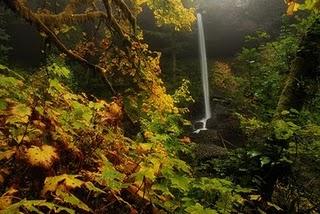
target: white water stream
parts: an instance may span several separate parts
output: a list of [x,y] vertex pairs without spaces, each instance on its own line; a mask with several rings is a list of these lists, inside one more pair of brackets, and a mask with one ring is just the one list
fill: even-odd
[[207,122],[207,120],[211,118],[210,96],[209,91],[208,70],[205,40],[203,24],[202,20],[202,16],[199,12],[197,15],[198,33],[199,40],[200,54],[201,66],[202,84],[203,88],[204,102],[205,114],[204,118],[199,121],[196,122],[201,123],[202,123],[202,127],[193,132],[198,133],[203,130],[207,130],[206,126]]

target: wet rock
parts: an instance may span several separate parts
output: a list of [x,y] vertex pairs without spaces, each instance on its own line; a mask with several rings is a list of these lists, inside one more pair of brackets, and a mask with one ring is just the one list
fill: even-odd
[[220,157],[225,156],[228,154],[228,150],[225,148],[212,144],[198,144],[194,152],[195,152],[196,157],[201,160],[202,159],[207,159],[216,158]]
[[216,130],[210,129],[208,130],[204,130],[199,132],[198,134],[194,133],[190,136],[193,142],[195,142],[197,145],[194,151],[195,156],[196,154],[196,159],[208,159],[220,157],[226,155],[227,155],[228,151],[227,149],[220,146],[219,145],[221,140],[218,135],[218,131]]
[[196,123],[195,121],[193,125],[195,130],[197,130],[203,128],[203,123],[200,121],[196,121]]
[[207,128],[210,129],[217,129],[219,124],[219,122],[215,119],[217,118],[212,117],[214,118],[210,118],[207,122]]
[[205,130],[201,131],[198,133],[193,133],[191,136],[191,140],[192,138],[193,142],[201,144],[214,144],[219,142],[219,140],[217,130],[208,129],[210,130]]
[[[232,149],[243,146],[246,139],[240,127],[240,122],[234,113],[234,109],[232,107],[231,102],[228,98],[224,98],[215,94],[211,101],[212,107],[212,117],[207,122],[206,130],[202,130],[197,134],[194,133],[190,136],[193,142],[195,142],[197,146],[195,153],[198,159],[203,159],[219,157],[227,154],[228,149]],[[195,130],[203,128],[203,124],[200,122],[195,122],[193,128]]]

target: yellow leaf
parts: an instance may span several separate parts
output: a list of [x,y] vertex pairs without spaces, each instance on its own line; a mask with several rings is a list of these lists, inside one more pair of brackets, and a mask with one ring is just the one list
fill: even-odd
[[11,158],[16,152],[15,148],[13,148],[13,149],[2,152],[0,152],[0,160],[6,159],[7,160]]
[[254,201],[255,200],[260,201],[261,197],[260,195],[250,195],[250,200]]
[[180,142],[187,145],[192,143],[191,139],[188,137],[184,136],[184,137],[180,139]]
[[0,169],[0,185],[5,181],[5,177],[10,174],[10,170],[7,168],[4,168]]
[[121,107],[122,106],[119,106],[116,102],[112,102],[109,107],[110,113],[114,115],[121,115],[122,110]]
[[15,123],[27,123],[32,112],[32,109],[24,104],[18,104],[13,107],[12,107],[11,111],[10,111],[12,115],[7,119],[6,123],[12,124]]
[[12,197],[17,191],[16,189],[12,188],[11,187],[8,191],[3,194],[0,198],[0,210],[2,210],[11,205],[12,201]]
[[298,10],[300,6],[300,4],[293,1],[289,2],[288,3],[287,15],[288,15],[290,16],[294,14],[294,12],[298,11]]
[[145,131],[144,134],[145,138],[149,139],[150,138],[154,136],[154,134],[153,133],[149,131]]
[[135,2],[137,5],[141,5],[147,2],[147,0],[135,0]]
[[69,189],[80,188],[84,183],[85,182],[78,179],[77,178],[78,176],[76,175],[71,175],[65,174],[61,175],[52,177],[48,177],[45,179],[44,186],[42,192],[43,196],[44,195],[48,192],[56,192],[59,187],[64,187],[61,189]]
[[58,155],[55,148],[51,146],[47,145],[40,146],[42,147],[33,146],[27,150],[26,155],[28,162],[33,166],[43,167],[46,168],[50,168],[53,164],[58,158]]
[[0,197],[0,210],[2,210],[11,205],[12,201],[12,197],[8,196],[4,196]]
[[42,121],[38,120],[33,120],[35,121],[32,121],[35,126],[40,129],[44,129],[46,126]]
[[152,143],[140,143],[137,147],[137,152],[140,154],[147,154],[152,149],[153,145]]

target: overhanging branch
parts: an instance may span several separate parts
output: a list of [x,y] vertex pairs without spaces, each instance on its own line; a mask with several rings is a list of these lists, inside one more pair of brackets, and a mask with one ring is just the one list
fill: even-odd
[[39,30],[45,33],[61,52],[65,54],[70,58],[77,61],[82,64],[94,70],[99,72],[102,76],[107,84],[110,90],[113,95],[117,95],[117,94],[108,78],[107,78],[105,69],[97,65],[90,63],[89,61],[70,50],[66,47],[52,30],[42,22],[42,20],[35,15],[29,8],[24,5],[22,1],[16,0],[2,0],[8,7],[16,13],[17,13],[28,22],[37,26]]

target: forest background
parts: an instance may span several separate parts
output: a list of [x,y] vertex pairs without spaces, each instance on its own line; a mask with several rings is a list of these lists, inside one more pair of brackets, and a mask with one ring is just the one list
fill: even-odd
[[[230,1],[201,1],[193,2],[174,0],[168,2],[143,0],[126,1],[118,0],[71,0],[67,1],[2,0],[0,26],[0,135],[1,151],[0,155],[1,213],[114,213],[230,213],[234,212],[251,213],[315,213],[319,212],[319,152],[320,148],[319,85],[319,17],[317,0],[296,1]],[[209,123],[209,131],[197,136],[192,134],[191,122],[201,117],[202,98],[195,19],[196,7],[205,19],[214,118]]]

